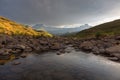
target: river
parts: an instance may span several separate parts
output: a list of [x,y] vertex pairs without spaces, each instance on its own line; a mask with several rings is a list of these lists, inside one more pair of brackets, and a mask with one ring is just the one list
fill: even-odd
[[[10,61],[11,62],[7,62],[5,65],[0,65],[0,80],[120,80],[120,64],[115,62],[110,61],[103,57],[94,55],[90,53],[89,54],[83,53],[85,52],[75,51],[75,50],[71,48],[71,52],[70,53],[60,54],[62,55],[57,55],[56,52],[48,52],[40,55],[36,54],[29,54],[26,58],[22,58]],[[17,62],[15,61],[22,63],[18,65],[12,65],[13,62]]]

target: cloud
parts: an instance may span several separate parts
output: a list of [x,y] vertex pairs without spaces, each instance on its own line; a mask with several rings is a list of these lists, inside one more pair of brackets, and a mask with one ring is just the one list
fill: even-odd
[[94,25],[94,22],[102,20],[105,18],[108,18],[116,16],[120,16],[120,0],[0,0],[0,15],[4,16],[19,22],[21,23],[30,24],[42,23],[43,24],[56,26],[63,25],[67,25],[78,24],[93,23]]

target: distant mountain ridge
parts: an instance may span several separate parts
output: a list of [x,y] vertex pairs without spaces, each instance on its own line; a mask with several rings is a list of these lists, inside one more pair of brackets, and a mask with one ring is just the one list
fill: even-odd
[[0,16],[0,34],[14,35],[24,35],[37,36],[52,36],[52,35],[48,33],[43,31],[39,32],[35,31],[32,27],[23,25],[15,22],[4,17]]
[[87,24],[83,25],[79,27],[71,28],[58,28],[47,26],[43,24],[37,24],[32,27],[37,30],[42,30],[40,29],[45,30],[46,30],[50,33],[58,35],[66,34],[67,33],[78,32],[82,30],[90,28],[90,27],[92,27]]

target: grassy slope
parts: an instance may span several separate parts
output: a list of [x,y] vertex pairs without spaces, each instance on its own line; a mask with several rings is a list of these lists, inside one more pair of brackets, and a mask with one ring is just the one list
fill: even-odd
[[110,22],[99,25],[89,29],[85,30],[82,31],[74,35],[75,36],[82,38],[89,38],[94,37],[98,34],[104,36],[109,36],[120,35],[120,20],[117,20]]
[[47,36],[45,37],[49,36],[47,37],[52,37],[52,35],[44,31],[38,32],[34,30],[30,27],[25,27],[24,25],[20,24],[17,23],[6,18],[0,16],[0,34],[4,34],[13,35],[24,35],[37,36]]

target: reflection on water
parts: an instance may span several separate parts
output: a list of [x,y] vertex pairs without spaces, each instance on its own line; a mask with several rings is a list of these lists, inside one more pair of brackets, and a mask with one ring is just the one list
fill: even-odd
[[[0,66],[0,80],[120,80],[120,64],[118,63],[113,62],[105,59],[101,57],[90,54],[86,54],[82,52],[77,52],[73,50],[71,53],[68,53],[60,55],[56,55],[56,53],[55,52],[51,52],[44,54],[40,55],[34,54],[35,55],[31,54],[30,53],[28,57],[23,59],[19,59],[12,61]],[[21,64],[14,66],[16,65],[12,65],[13,62],[16,62],[14,61],[21,62]]]
[[14,58],[15,60],[15,55],[11,54],[13,55],[10,55],[8,59],[0,59],[0,65],[3,65],[13,60]]

